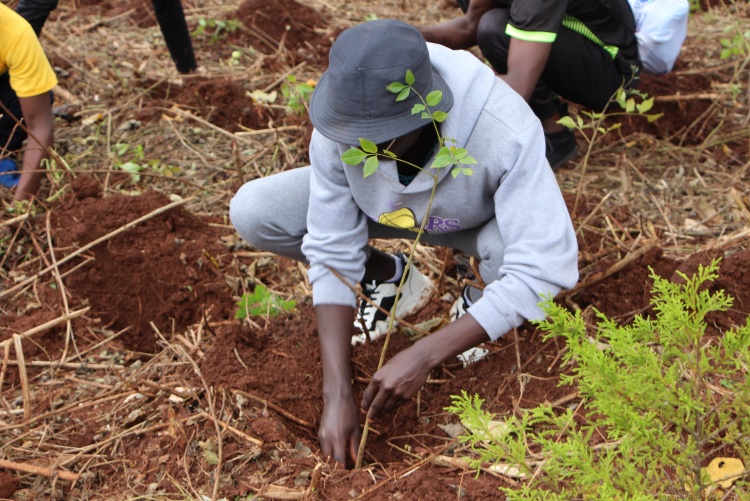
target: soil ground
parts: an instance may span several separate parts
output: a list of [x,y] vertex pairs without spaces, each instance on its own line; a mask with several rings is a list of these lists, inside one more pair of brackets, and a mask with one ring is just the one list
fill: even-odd
[[[321,457],[315,433],[322,406],[320,356],[309,287],[303,266],[247,247],[228,224],[227,209],[232,193],[248,179],[305,164],[311,127],[304,113],[290,108],[288,75],[300,82],[318,78],[327,65],[327,50],[335,34],[369,16],[401,18],[414,23],[436,22],[458,12],[450,5],[411,1],[366,3],[316,1],[303,5],[293,0],[237,3],[184,2],[191,30],[202,20],[238,20],[237,28],[195,36],[196,53],[204,72],[186,77],[175,74],[147,2],[61,1],[41,39],[62,80],[55,105],[67,107],[56,120],[56,150],[69,167],[56,166],[28,217],[16,222],[6,190],[0,265],[0,341],[5,349],[0,378],[0,438],[4,459],[38,469],[34,472],[0,469],[0,499],[249,499],[257,493],[265,499],[502,499],[497,487],[518,485],[516,479],[434,462],[434,456],[462,457],[469,454],[449,433],[458,418],[444,410],[461,391],[482,396],[488,410],[502,417],[547,402],[561,409],[578,401],[575,387],[560,386],[562,343],[526,323],[489,346],[490,356],[465,368],[458,362],[437,368],[415,399],[372,426],[364,469],[347,471]],[[595,309],[622,323],[650,313],[651,272],[675,280],[720,256],[720,278],[710,286],[735,298],[732,310],[711,318],[711,335],[745,324],[750,310],[750,210],[747,59],[721,60],[719,40],[727,26],[750,24],[747,5],[705,5],[691,16],[690,34],[674,72],[644,79],[640,89],[655,98],[654,112],[665,114],[653,124],[634,116],[557,173],[579,236],[581,282],[557,300],[589,317]],[[416,263],[439,284],[434,302],[404,325],[446,317],[461,282],[451,251],[426,247],[416,251]],[[297,299],[296,311],[274,318],[234,319],[238,297],[261,282],[280,297]],[[378,363],[382,341],[354,347],[351,369],[358,393],[364,390]],[[390,342],[391,355],[413,342],[414,331],[400,330]],[[80,475],[75,481],[43,472],[42,468]],[[409,249],[409,242],[375,242],[391,249]],[[138,165],[138,171],[123,172],[126,161]],[[267,99],[248,97],[257,90]],[[240,50],[239,65],[230,55]]]

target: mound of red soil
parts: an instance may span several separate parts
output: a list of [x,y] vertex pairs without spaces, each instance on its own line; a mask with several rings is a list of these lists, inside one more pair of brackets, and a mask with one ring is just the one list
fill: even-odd
[[[87,303],[92,307],[91,315],[99,317],[105,326],[116,331],[131,326],[130,332],[122,336],[125,346],[133,351],[152,352],[156,349],[157,336],[150,324],[152,321],[167,339],[208,316],[215,320],[229,317],[231,301],[221,268],[227,252],[219,243],[220,231],[180,207],[158,215],[92,248],[87,255],[95,259],[65,279],[66,287],[79,303]],[[115,195],[100,199],[91,188],[94,181],[80,178],[73,183],[76,191],[66,207],[53,212],[52,223],[54,243],[57,247],[74,249],[87,244],[171,202],[165,195],[150,190],[139,196]],[[68,270],[82,261],[85,257],[73,261],[63,269]]]
[[151,100],[136,113],[136,119],[148,121],[160,118],[163,112],[162,108],[170,108],[174,102],[180,104],[182,108],[190,111],[204,119],[230,132],[237,132],[244,128],[255,129],[264,129],[271,126],[277,114],[268,107],[255,103],[246,93],[244,87],[238,82],[223,78],[212,79],[188,80],[181,86],[174,86],[164,82],[151,89]]
[[298,3],[294,0],[279,0],[272,2],[257,0],[246,0],[239,7],[233,17],[239,20],[245,28],[233,31],[227,38],[234,44],[255,47],[260,53],[272,54],[277,53],[281,47],[287,51],[281,51],[280,55],[285,52],[290,55],[290,64],[306,61],[317,66],[326,66],[326,58],[334,32],[328,33],[328,23],[319,12],[305,4]]

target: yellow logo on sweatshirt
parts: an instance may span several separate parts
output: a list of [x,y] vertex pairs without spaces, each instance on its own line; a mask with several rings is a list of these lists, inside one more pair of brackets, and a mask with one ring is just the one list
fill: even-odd
[[381,214],[378,219],[378,223],[388,226],[407,230],[416,231],[419,226],[414,213],[410,208],[403,207],[394,211]]

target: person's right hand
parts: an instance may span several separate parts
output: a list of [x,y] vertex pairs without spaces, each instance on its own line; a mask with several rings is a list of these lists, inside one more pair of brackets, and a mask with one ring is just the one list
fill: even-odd
[[318,433],[322,453],[332,458],[343,466],[347,464],[346,458],[348,454],[353,464],[356,460],[360,438],[358,411],[351,396],[338,397],[330,399],[325,399],[325,402]]

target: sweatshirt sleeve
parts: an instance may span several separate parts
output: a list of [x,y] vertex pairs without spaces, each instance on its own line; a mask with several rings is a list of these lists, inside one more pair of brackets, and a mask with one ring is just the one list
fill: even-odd
[[[356,295],[352,288],[364,275],[365,254],[368,232],[366,217],[354,201],[344,170],[347,166],[341,161],[338,145],[314,131],[310,147],[311,172],[310,181],[310,197],[307,223],[308,231],[303,240],[302,250],[310,265],[308,275],[313,291],[313,304],[332,304],[356,306]],[[333,273],[333,268],[346,280],[346,284]]]
[[495,340],[527,319],[532,320],[545,318],[539,304],[545,296],[555,296],[561,289],[573,287],[578,280],[577,243],[570,216],[555,178],[545,158],[545,147],[541,125],[536,122],[519,133],[515,158],[502,180],[494,196],[498,229],[505,247],[503,261],[498,270],[498,279],[487,285],[482,297],[467,310],[486,331],[491,339]]

